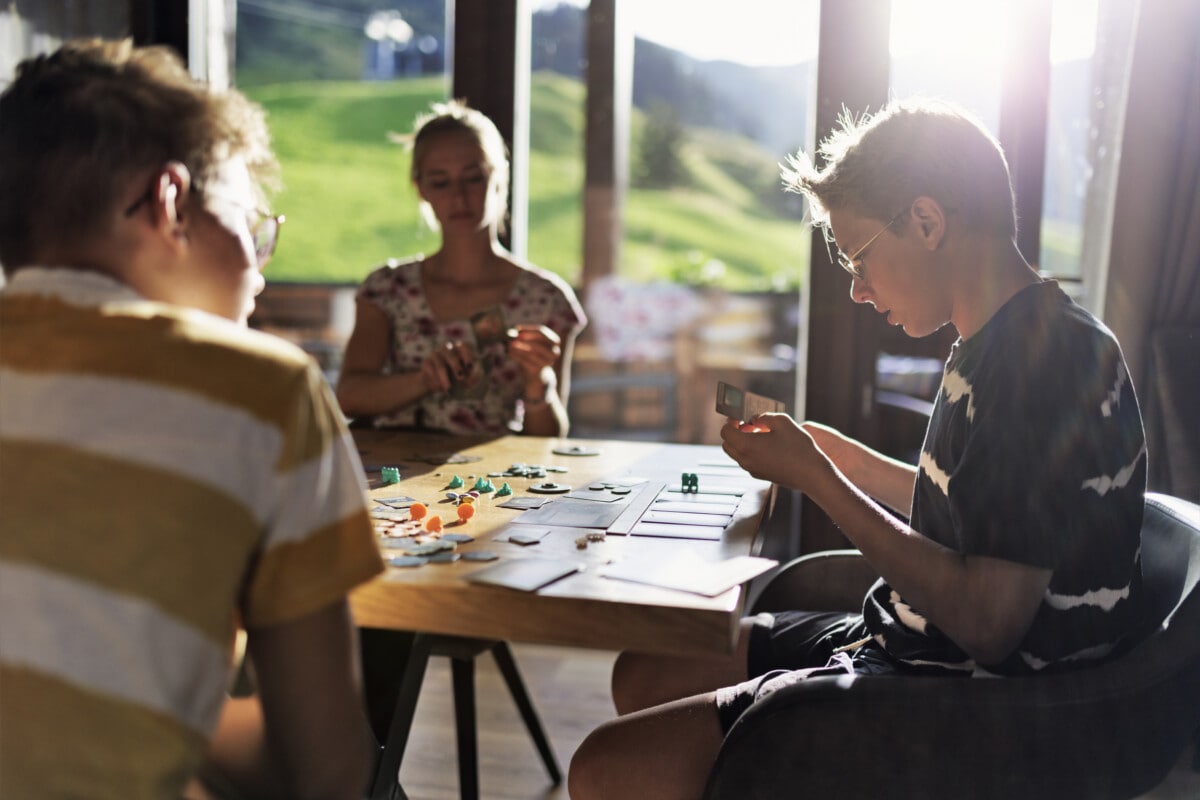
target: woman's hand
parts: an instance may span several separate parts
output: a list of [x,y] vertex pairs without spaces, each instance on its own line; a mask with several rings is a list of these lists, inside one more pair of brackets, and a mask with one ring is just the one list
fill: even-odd
[[808,432],[787,414],[772,413],[761,415],[747,422],[729,419],[721,431],[724,451],[754,477],[793,488],[803,489],[809,475],[814,467],[828,463],[828,459]]
[[553,388],[554,368],[562,354],[561,340],[558,334],[545,325],[522,324],[510,329],[508,349],[509,354],[521,369],[525,384],[525,397],[533,401],[544,399],[549,390]]
[[456,381],[466,378],[474,362],[474,355],[471,346],[461,341],[446,342],[446,343],[433,351],[422,363],[419,371],[427,393],[448,392]]

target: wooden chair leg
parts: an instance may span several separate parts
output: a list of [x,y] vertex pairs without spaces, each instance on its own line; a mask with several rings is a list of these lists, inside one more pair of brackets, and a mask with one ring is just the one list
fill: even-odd
[[492,646],[492,653],[497,665],[505,680],[515,703],[541,757],[553,785],[559,785],[562,780],[562,774],[555,754],[551,746],[519,672],[514,658],[507,642],[501,641]]
[[397,660],[403,660],[403,669],[400,679],[386,686],[395,693],[396,701],[388,726],[386,740],[378,756],[371,794],[372,800],[404,800],[405,796],[398,777],[428,660],[433,655],[448,657],[451,665],[455,716],[460,795],[463,800],[479,800],[478,744],[474,678],[474,659],[483,650],[490,649],[525,725],[536,747],[553,785],[562,783],[562,771],[507,643],[423,634],[404,634],[411,637],[410,651],[401,654],[391,640],[381,640],[388,645],[387,658],[380,658],[380,668],[385,669]]
[[451,661],[459,771],[459,787],[461,800],[477,800],[479,795],[476,719],[474,679],[474,658],[452,658]]

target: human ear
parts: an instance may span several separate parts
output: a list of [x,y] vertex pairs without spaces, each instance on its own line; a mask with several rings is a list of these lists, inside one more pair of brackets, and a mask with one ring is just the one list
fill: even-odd
[[187,241],[187,225],[190,219],[187,207],[192,195],[190,173],[185,165],[177,161],[172,161],[163,166],[155,178],[152,201],[156,227],[175,249],[185,246]]
[[911,208],[911,216],[915,224],[916,231],[920,239],[929,250],[936,250],[940,245],[946,233],[946,212],[938,201],[928,196],[919,196],[913,202]]

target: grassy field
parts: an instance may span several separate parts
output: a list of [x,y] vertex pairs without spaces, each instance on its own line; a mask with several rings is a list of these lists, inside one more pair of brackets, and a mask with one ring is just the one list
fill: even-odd
[[[245,92],[265,107],[284,172],[284,189],[274,204],[288,219],[268,278],[285,281],[357,282],[384,259],[435,250],[439,239],[420,222],[415,193],[408,179],[409,153],[387,139],[389,132],[408,132],[416,114],[444,96],[444,79],[436,77],[381,83],[345,82],[299,82],[245,87]],[[796,212],[780,211],[771,177],[778,159],[744,139],[708,131],[689,131],[682,152],[692,178],[688,186],[665,190],[631,189],[625,212],[626,239],[618,272],[635,280],[662,279],[712,283],[735,291],[797,286],[807,271],[806,235]],[[583,162],[583,86],[559,75],[536,74],[532,91],[528,257],[576,284],[581,269]],[[633,152],[643,122],[635,111]]]

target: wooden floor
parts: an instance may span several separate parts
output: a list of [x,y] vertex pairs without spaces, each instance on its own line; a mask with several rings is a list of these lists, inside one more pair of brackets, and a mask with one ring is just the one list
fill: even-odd
[[[476,679],[480,796],[486,800],[567,800],[565,777],[572,753],[594,727],[615,715],[609,693],[609,681],[615,654],[609,652],[514,644],[512,648],[524,681],[558,757],[564,777],[562,786],[553,787],[490,654],[476,659]],[[454,800],[458,799],[457,760],[449,659],[433,657],[427,669],[409,743],[400,772],[402,786],[411,800]]]
[[[609,695],[609,679],[615,653],[526,645],[513,645],[513,653],[554,747],[565,775],[572,753],[591,729],[614,715]],[[552,787],[490,655],[476,660],[476,675],[481,797],[487,800],[565,800],[568,796],[565,785]],[[458,800],[457,771],[449,661],[444,658],[433,658],[427,671],[408,750],[401,771],[402,784],[411,800]],[[1200,797],[1200,773],[1191,769],[1193,753],[1189,749],[1164,784],[1138,800],[1195,800]]]

